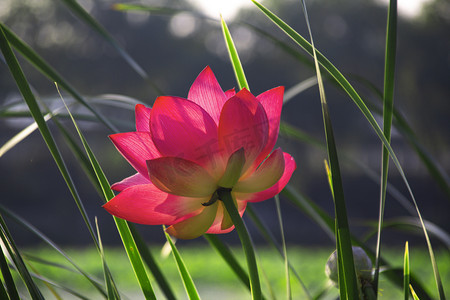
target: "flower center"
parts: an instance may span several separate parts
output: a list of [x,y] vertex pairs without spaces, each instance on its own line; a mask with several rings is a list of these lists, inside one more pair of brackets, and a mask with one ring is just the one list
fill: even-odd
[[225,192],[229,192],[233,189],[231,188],[229,188],[219,187],[212,195],[209,201],[201,204],[204,206],[209,206],[213,204],[218,200],[222,200],[219,198],[221,197],[220,195]]

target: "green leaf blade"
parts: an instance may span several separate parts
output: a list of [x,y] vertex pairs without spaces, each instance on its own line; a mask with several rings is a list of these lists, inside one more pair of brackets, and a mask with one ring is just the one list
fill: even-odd
[[180,275],[185,288],[187,294],[190,300],[200,300],[200,297],[198,293],[194,283],[188,270],[179,252],[168,233],[165,233],[166,238],[170,245],[172,252],[174,258]]
[[240,59],[229,30],[225,21],[222,17],[221,19],[221,24],[224,37],[230,58],[237,81],[239,85],[240,89],[245,88],[250,91],[249,87]]

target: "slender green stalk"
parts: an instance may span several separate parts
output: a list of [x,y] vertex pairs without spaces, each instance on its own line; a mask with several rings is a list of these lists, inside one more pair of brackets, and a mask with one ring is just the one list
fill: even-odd
[[168,242],[171,248],[173,256],[183,283],[189,300],[200,300],[200,297],[197,290],[195,285],[187,268],[179,252],[168,233],[166,231],[165,235]]
[[[384,80],[383,107],[383,131],[389,143],[391,139],[391,133],[393,110],[394,82],[395,68],[396,42],[397,14],[397,0],[391,0],[388,11],[388,15],[386,35],[385,69]],[[385,204],[388,175],[389,157],[388,149],[383,144],[382,149],[382,165],[380,191],[380,198],[379,213],[378,228],[376,252],[375,269],[374,279],[373,281],[375,292],[378,290],[379,268],[380,265],[379,260],[381,249],[381,233],[383,226]]]
[[276,209],[280,227],[280,233],[282,241],[283,252],[285,263],[286,284],[286,295],[287,295],[286,299],[290,300],[292,299],[292,295],[290,282],[289,269],[289,263],[287,255],[287,249],[285,239],[283,224],[282,219],[280,203],[279,196],[277,195],[276,194],[275,199]]
[[331,119],[326,99],[325,91],[321,74],[318,60],[308,16],[305,2],[302,0],[302,8],[304,12],[311,43],[318,82],[326,140],[327,147],[327,151],[331,169],[329,175],[331,182],[331,188],[335,206],[336,224],[335,230],[336,234],[336,245],[338,262],[339,280],[339,288],[341,295],[341,299],[358,299],[358,286],[355,271],[351,240],[344,194],[337,151]]
[[408,243],[407,241],[405,245],[404,262],[404,300],[408,300],[410,292],[409,293],[410,277],[410,271],[409,252],[409,248]]
[[235,205],[233,198],[231,194],[231,190],[227,189],[219,189],[218,191],[219,199],[223,202],[228,213],[235,227],[241,241],[242,245],[247,261],[248,268],[249,270],[252,299],[257,300],[262,299],[261,289],[255,255],[252,242],[246,227]]

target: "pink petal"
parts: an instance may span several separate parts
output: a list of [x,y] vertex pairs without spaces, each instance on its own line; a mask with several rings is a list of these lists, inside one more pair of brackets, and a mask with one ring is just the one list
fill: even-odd
[[145,177],[141,174],[140,173],[136,173],[136,174],[127,178],[126,178],[119,182],[115,183],[111,186],[111,190],[112,189],[119,192],[129,187],[137,185],[149,184],[151,183],[149,179]]
[[287,153],[283,153],[284,157],[285,165],[284,173],[278,182],[271,187],[263,191],[255,193],[236,193],[236,199],[249,202],[258,202],[266,200],[271,198],[280,193],[289,181],[293,173],[296,168],[296,164],[292,156]]
[[151,108],[148,108],[141,104],[137,104],[135,107],[136,130],[137,131],[149,132],[149,130],[150,132],[149,123]]
[[182,239],[191,239],[196,238],[204,234],[213,222],[216,215],[217,209],[217,205],[216,204],[204,207],[203,211],[199,214],[190,218],[186,219],[167,228],[166,231],[171,235],[177,238]]
[[126,133],[122,133],[110,135],[109,137],[119,151],[136,170],[142,175],[148,179],[148,174],[146,162],[148,160],[156,158],[161,156],[160,152],[156,148],[148,132],[128,132]]
[[189,100],[177,97],[167,97],[163,96],[157,98],[150,115],[150,129],[153,140],[156,146],[163,156],[173,156],[180,157],[197,162],[203,165],[207,164],[211,158],[212,153],[217,152],[217,127],[210,115],[198,105]]
[[236,94],[235,89],[236,88],[232,88],[232,89],[225,91],[225,95],[227,99],[231,98],[232,97]]
[[253,163],[267,143],[269,127],[267,117],[263,107],[248,90],[243,89],[227,101],[224,106],[220,117],[218,133],[219,133],[219,144],[225,151],[227,157],[240,148],[244,148],[246,162],[243,169],[244,173]]
[[268,141],[264,150],[263,151],[265,154],[264,158],[271,152],[274,147],[278,137],[280,121],[282,106],[283,103],[284,87],[280,86],[267,91],[257,96],[258,100],[264,108],[269,122],[269,134]]
[[[219,205],[216,217],[213,223],[206,233],[213,234],[221,234],[230,232],[234,229],[234,225],[231,223],[231,219],[228,214],[229,213],[224,210],[226,210],[222,202],[218,201]],[[245,211],[247,203],[246,201],[236,201],[238,206],[238,210],[241,216],[242,217]]]
[[194,197],[210,197],[216,190],[218,188],[215,179],[201,166],[191,161],[182,158],[174,157],[163,157],[147,161],[147,165],[149,173],[150,179],[155,186],[168,193],[181,196]]
[[233,186],[233,191],[243,193],[253,193],[262,191],[267,189],[274,185],[282,176],[284,172],[285,167],[285,163],[283,154],[282,150],[278,148],[261,164],[255,172],[245,179],[238,182]]
[[107,211],[115,216],[132,222],[149,225],[170,225],[181,220],[188,218],[197,214],[203,209],[202,203],[209,200],[209,198],[194,198],[182,197],[168,194],[160,190],[152,184],[138,185],[132,186],[124,190],[104,205],[103,206]]
[[209,66],[207,66],[198,76],[192,85],[189,91],[188,95],[188,99],[196,103],[202,107],[212,118],[217,125],[219,122],[220,113],[224,104],[228,98],[223,91]]

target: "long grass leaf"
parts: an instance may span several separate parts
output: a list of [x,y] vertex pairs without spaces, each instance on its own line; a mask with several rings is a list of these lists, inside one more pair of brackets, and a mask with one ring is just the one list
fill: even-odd
[[78,292],[73,290],[73,289],[67,287],[59,284],[43,276],[33,273],[31,273],[32,277],[37,279],[43,282],[44,284],[53,286],[66,292],[80,299],[85,300],[90,300],[91,298],[87,296],[83,295]]
[[248,83],[246,79],[244,71],[241,63],[235,46],[225,20],[221,17],[222,32],[223,30],[224,37],[228,51],[229,55],[237,81],[240,89],[245,88],[250,91]]
[[283,225],[281,210],[279,197],[277,194],[275,197],[276,210],[277,210],[278,221],[280,226],[280,233],[282,244],[285,268],[286,286],[286,291],[287,299],[290,300],[292,299],[292,294],[290,280],[289,263],[287,253],[286,241],[285,240]]
[[[383,230],[390,228],[398,230],[420,234],[422,231],[421,224],[419,219],[415,217],[399,217],[397,218],[392,218],[383,222]],[[429,233],[446,247],[450,250],[450,234],[440,227],[434,223],[427,220],[423,220]],[[378,230],[377,228],[377,224],[373,224],[372,222],[368,222],[369,226],[374,226],[373,230],[366,234],[364,239],[367,240],[373,236],[377,234]]]
[[12,238],[2,216],[0,214],[0,234],[1,246],[5,247],[8,253],[10,258],[14,264],[29,293],[33,300],[38,299],[44,299],[39,289],[33,280],[30,273],[27,268],[15,243]]
[[106,262],[103,246],[101,238],[100,231],[97,218],[95,218],[95,222],[97,233],[99,245],[99,252],[101,257],[102,263],[105,282],[107,288],[108,300],[113,300],[120,299],[120,296],[118,292],[117,288],[110,271]]
[[[3,247],[0,247],[0,267],[2,278],[4,282],[4,286],[2,281],[1,283],[2,289],[5,290],[6,297],[3,298],[7,299],[16,300],[20,300],[16,285],[11,274],[6,257],[6,255],[3,251]],[[6,286],[7,292],[5,289]]]
[[[339,272],[339,280],[339,288],[341,291],[345,283],[345,295],[350,299],[357,299],[359,296],[358,287],[353,257],[352,246],[346,208],[339,163],[331,119],[326,98],[325,91],[315,48],[313,38],[306,6],[304,1],[302,0],[302,6],[311,42],[318,81],[318,82],[323,118],[327,147],[328,156],[331,169],[330,170],[332,193],[334,199],[335,207],[337,250],[337,256],[340,268],[338,268]],[[341,292],[341,298],[344,299],[343,294]]]
[[[137,246],[128,224],[125,220],[113,217],[120,234],[125,249],[143,293],[146,299],[156,299],[156,297],[143,263],[141,255],[137,250]],[[95,156],[79,128],[75,120],[66,106],[66,107],[83,145],[91,163],[103,192],[105,202],[113,198],[114,194],[111,189],[106,177]],[[60,98],[64,101],[62,97]]]
[[145,242],[139,233],[133,225],[129,224],[130,230],[133,236],[139,252],[143,260],[146,264],[150,270],[159,286],[161,290],[164,294],[167,300],[175,300],[176,297],[167,279],[163,273],[155,260],[153,255],[145,243]]
[[114,125],[101,114],[90,105],[68,82],[41,57],[30,47],[22,40],[16,35],[4,24],[0,23],[0,27],[9,43],[13,47],[20,53],[39,71],[47,77],[54,82],[58,82],[59,85],[68,92],[78,101],[83,105],[90,111],[104,124],[113,131],[118,132]]
[[416,293],[412,285],[408,286],[410,287],[411,293],[413,297],[414,300],[420,300],[420,299]]
[[[385,66],[384,75],[383,111],[383,132],[388,142],[391,140],[391,133],[394,97],[394,85],[395,69],[396,47],[397,25],[397,0],[390,0],[388,12],[386,35]],[[375,264],[375,268],[373,284],[376,294],[378,290],[379,269],[380,267],[379,261],[379,257],[381,250],[381,235],[383,224],[386,195],[386,191],[388,178],[389,154],[386,147],[382,146],[382,162],[380,192],[379,214]]]
[[119,54],[129,65],[132,69],[144,79],[154,89],[157,94],[163,94],[159,88],[154,82],[150,81],[148,74],[144,70],[126,51],[108,32],[98,21],[94,18],[75,0],[60,0],[66,4],[69,9],[83,21],[95,31],[103,38],[114,47]]
[[[47,282],[43,281],[43,283],[45,286],[55,298],[57,300],[62,300],[61,296],[59,294],[52,285]],[[41,276],[36,268],[28,261],[27,262],[28,267],[31,269],[30,275],[36,278],[36,276]]]
[[170,245],[172,252],[174,258],[180,275],[187,294],[190,300],[199,300],[200,298],[194,283],[189,273],[179,252],[168,233],[165,233],[166,238]]
[[405,174],[396,155],[378,124],[366,105],[360,96],[353,87],[337,68],[324,56],[318,51],[313,51],[313,47],[299,34],[283,21],[269,10],[255,0],[251,0],[260,10],[301,47],[311,55],[317,54],[317,59],[329,74],[334,77],[358,107],[366,118],[388,151],[392,160],[398,171],[406,187],[417,212],[417,214],[420,220],[426,241],[437,287],[440,299],[445,299],[442,283],[436,262],[434,252],[416,200]]
[[[1,157],[10,150],[36,130],[38,127],[36,122],[33,122],[33,123],[29,125],[22,130],[13,137],[6,142],[1,148],[0,146],[0,157]],[[51,114],[48,114],[44,116],[44,120],[47,121],[51,118]]]
[[94,242],[97,246],[97,241],[91,224],[87,216],[86,211],[73,182],[65,164],[61,154],[46,123],[34,96],[18,62],[10,46],[2,28],[0,26],[0,47],[13,77],[36,123],[37,123],[42,136],[64,179],[75,201]]
[[403,266],[404,272],[404,279],[403,277],[404,283],[403,289],[404,295],[404,300],[408,300],[409,299],[409,295],[410,273],[409,251],[408,243],[407,241],[405,245],[404,260],[404,268]]

